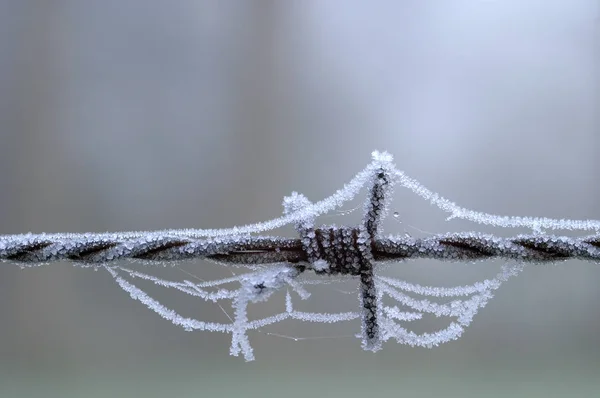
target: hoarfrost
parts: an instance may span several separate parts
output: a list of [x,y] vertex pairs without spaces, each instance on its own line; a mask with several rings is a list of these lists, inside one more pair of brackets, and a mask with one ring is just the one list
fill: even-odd
[[[232,334],[230,353],[235,356],[242,355],[248,361],[255,359],[247,332],[288,319],[319,323],[333,323],[361,319],[361,337],[364,350],[379,351],[383,342],[392,339],[411,346],[432,347],[459,338],[481,308],[485,307],[501,284],[523,270],[524,264],[505,265],[495,277],[469,285],[450,287],[424,286],[380,275],[372,251],[373,243],[381,235],[380,222],[388,212],[388,204],[394,184],[407,188],[449,214],[448,219],[459,218],[498,227],[527,227],[540,234],[546,229],[585,230],[600,231],[600,221],[499,216],[465,209],[433,192],[395,168],[391,155],[385,152],[372,152],[373,161],[342,188],[326,199],[312,204],[303,194],[294,192],[283,200],[284,216],[267,221],[225,229],[197,229],[97,234],[29,234],[0,237],[0,258],[31,256],[35,259],[49,261],[67,251],[74,257],[94,247],[102,247],[102,253],[89,259],[90,263],[130,257],[141,250],[149,250],[167,245],[175,239],[191,254],[198,248],[207,253],[218,253],[223,247],[241,242],[251,234],[259,233],[291,224],[295,226],[308,261],[300,264],[275,264],[268,268],[256,266],[251,273],[207,282],[171,281],[115,265],[104,265],[117,284],[133,298],[172,323],[187,330],[219,331]],[[219,303],[230,299],[234,315],[230,323],[207,322],[185,317],[164,306],[129,281],[136,278],[149,281],[158,286],[174,289],[205,301]],[[346,281],[351,278],[359,280],[359,312],[322,313],[304,312],[295,309],[291,292],[306,300],[310,295],[305,286]],[[317,234],[314,225],[315,219],[353,199],[364,185],[369,185],[369,197],[363,207],[363,222],[356,229],[329,226],[327,239]],[[284,307],[279,314],[251,321],[248,316],[248,304],[268,301],[276,292],[287,289]],[[403,324],[420,320],[425,315],[454,318],[446,328],[430,333],[417,334],[405,328]],[[423,238],[419,251],[444,260],[456,260],[456,252],[440,248],[440,240]],[[495,238],[473,233],[450,237],[457,244],[478,238],[495,242]],[[388,245],[401,245],[404,239],[413,239],[407,232],[404,237],[388,237]],[[322,278],[316,281],[304,279],[302,273],[311,269]],[[564,239],[544,243],[559,250],[570,241]],[[384,305],[384,299],[389,299],[409,310],[404,312],[396,306]],[[186,239],[209,238],[202,242],[186,241]],[[441,298],[452,299],[444,303],[432,301]],[[222,287],[231,284],[238,285],[235,289]],[[111,243],[120,239],[127,240],[122,244]]]

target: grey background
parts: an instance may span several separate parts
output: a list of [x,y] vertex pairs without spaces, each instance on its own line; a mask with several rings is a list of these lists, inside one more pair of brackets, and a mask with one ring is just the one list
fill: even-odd
[[[600,4],[597,0],[341,1],[2,1],[0,8],[0,233],[105,231],[195,227],[229,227],[279,216],[282,197],[297,189],[315,201],[329,195],[368,163],[372,149],[385,149],[394,154],[398,167],[434,190],[464,206],[500,214],[599,219],[600,79]],[[385,396],[593,396],[600,388],[600,270],[596,264],[568,262],[556,266],[532,267],[502,287],[461,339],[432,350],[408,348],[389,341],[378,354],[363,352],[357,339],[342,336],[357,332],[358,322],[335,327],[291,323],[274,330],[291,335],[340,337],[294,341],[258,333],[250,335],[258,361],[249,364],[228,355],[229,336],[182,331],[127,297],[106,274],[61,263],[26,270],[0,263],[0,397],[201,396]],[[433,232],[476,229],[508,235],[524,231],[496,231],[457,221],[445,222],[445,215],[399,188],[392,204],[403,222],[387,220],[386,232],[423,234],[411,226]],[[443,285],[471,282],[495,274],[499,264],[447,264],[420,262],[399,265],[388,273],[416,282]],[[356,296],[324,291],[309,302],[312,310],[335,311],[355,308]],[[200,317],[222,316],[219,310],[187,301],[174,292],[155,291],[167,304]],[[227,271],[199,261],[181,266],[200,277],[227,276]],[[323,220],[340,224],[359,218],[356,212]]]

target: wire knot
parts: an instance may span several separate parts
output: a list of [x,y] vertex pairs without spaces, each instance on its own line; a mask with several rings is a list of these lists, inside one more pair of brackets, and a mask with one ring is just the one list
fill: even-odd
[[372,258],[371,249],[371,240],[361,228],[328,226],[324,226],[314,231],[314,234],[308,234],[303,239],[303,245],[312,264],[318,261],[323,261],[327,263],[327,267],[313,267],[317,274],[342,275],[348,275],[359,276],[365,269],[366,265],[371,263],[367,260]]

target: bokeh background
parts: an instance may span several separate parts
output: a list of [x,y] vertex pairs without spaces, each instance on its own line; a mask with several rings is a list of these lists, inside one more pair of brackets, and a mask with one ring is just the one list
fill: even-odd
[[[372,149],[385,149],[394,154],[398,167],[434,190],[464,206],[493,213],[600,219],[600,2],[596,0],[307,1],[148,1],[0,0],[0,233],[110,231],[194,227],[229,227],[279,216],[282,197],[297,189],[315,201],[329,195],[368,163]],[[260,333],[250,334],[258,361],[249,364],[228,355],[229,336],[182,331],[130,299],[106,274],[61,263],[23,270],[11,264],[0,264],[0,397],[212,396],[412,396],[455,396],[590,397],[600,391],[600,267],[571,260],[556,266],[528,267],[523,274],[505,284],[460,340],[432,350],[404,347],[389,341],[379,353],[362,352],[358,338],[344,336],[358,332],[359,322],[333,327],[289,323],[276,332],[310,338],[297,342]],[[453,220],[399,188],[392,204],[400,219],[386,222],[386,232],[420,234],[477,229],[509,236],[523,231],[499,231]],[[422,261],[395,266],[389,273],[412,281],[450,286],[495,275],[499,263],[449,264]],[[308,303],[312,310],[341,311],[356,308],[356,295],[324,290]],[[188,301],[174,292],[155,292],[171,306],[202,318],[224,316],[219,310]],[[198,260],[180,266],[202,279],[229,272]],[[323,222],[355,222],[361,210],[346,216],[335,215]]]

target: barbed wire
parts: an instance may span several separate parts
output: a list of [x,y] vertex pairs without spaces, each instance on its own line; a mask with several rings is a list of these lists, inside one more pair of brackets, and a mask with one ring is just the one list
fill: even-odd
[[[313,322],[330,323],[360,318],[362,345],[365,350],[378,351],[385,340],[394,339],[402,344],[432,347],[458,338],[480,308],[484,307],[503,282],[520,272],[526,263],[546,263],[574,259],[598,262],[600,257],[600,220],[558,220],[543,218],[497,216],[463,208],[431,191],[395,168],[390,154],[374,152],[372,163],[332,196],[314,204],[301,194],[295,193],[283,199],[284,216],[268,221],[226,229],[188,229],[142,232],[65,234],[28,234],[0,236],[0,260],[26,266],[66,260],[85,266],[102,266],[129,295],[166,319],[188,330],[222,331],[232,334],[231,355],[243,354],[246,360],[254,359],[247,332],[289,318]],[[421,238],[406,236],[381,236],[380,225],[387,212],[392,190],[395,183],[407,188],[455,218],[498,227],[529,227],[534,234],[505,238],[476,232],[439,234]],[[350,275],[359,280],[360,313],[311,313],[295,310],[288,290],[285,312],[250,322],[247,313],[248,304],[266,300],[273,292],[287,286],[305,300],[309,295],[297,278],[308,269],[319,275]],[[375,268],[379,264],[415,259],[430,259],[459,262],[485,260],[497,258],[517,263],[504,268],[495,278],[466,286],[443,288],[422,286],[378,275]],[[202,258],[233,265],[260,269],[253,272],[202,284],[168,281],[112,264],[118,260],[131,259],[151,264],[181,261],[193,258]],[[166,307],[120,275],[147,279],[163,287],[171,287],[206,301],[232,300],[234,314],[231,325],[186,318]],[[368,196],[363,206],[363,219],[357,226],[314,226],[316,218],[352,199],[365,184],[368,188]],[[448,327],[432,333],[415,334],[396,322],[420,319],[424,314],[457,317]],[[294,224],[299,239],[257,235],[288,224]],[[584,230],[594,231],[595,235],[572,237],[545,234],[544,229]],[[406,292],[433,297],[471,296],[445,303],[409,297]],[[203,289],[233,283],[241,283],[238,290],[219,289],[210,293]],[[384,295],[411,309],[407,312],[384,304]],[[262,266],[274,265],[265,270]]]
[[[529,262],[549,262],[570,259],[600,261],[600,247],[599,220],[557,220],[542,218],[496,216],[465,209],[436,194],[396,169],[389,154],[374,152],[372,162],[343,188],[328,198],[314,204],[302,195],[295,192],[284,200],[284,216],[260,223],[226,229],[188,229],[138,232],[74,234],[70,233],[5,235],[0,237],[0,260],[17,263],[27,266],[64,260],[84,264],[102,264],[124,259],[144,260],[150,262],[166,262],[197,258],[211,259],[233,264],[275,264],[284,262],[309,267],[319,260],[327,261],[329,273],[352,274],[351,261],[360,262],[366,260],[359,254],[366,252],[368,262],[397,261],[419,258],[427,258],[450,261],[467,261],[498,258]],[[404,236],[380,237],[379,224],[386,213],[392,187],[396,182],[451,214],[449,218],[459,218],[501,227],[523,226],[532,228],[537,233],[509,238],[504,238],[472,232],[434,235],[426,238],[415,238]],[[365,184],[369,185],[369,196],[365,202],[363,223],[355,227],[314,226],[315,218],[352,199]],[[293,222],[301,239],[251,235],[280,227]],[[596,234],[582,237],[569,237],[543,234],[542,228],[595,230]]]
[[[24,265],[33,265],[58,261],[69,261],[85,264],[104,263],[127,259],[145,260],[151,262],[165,262],[199,258],[212,259],[231,264],[275,264],[285,262],[293,264],[309,263],[309,257],[300,239],[262,236],[245,236],[203,239],[175,237],[149,232],[141,237],[126,239],[105,234],[82,234],[69,238],[49,234],[4,236],[0,237],[0,259]],[[549,262],[573,259],[592,261],[600,261],[600,236],[570,237],[550,235],[524,235],[508,238],[476,233],[436,234],[425,238],[416,238],[401,236],[377,237],[372,241],[371,251],[375,262],[398,261],[421,258],[458,262],[499,258],[527,262]],[[323,227],[315,230],[318,247],[336,246],[336,253],[321,252],[318,256],[330,264],[333,273],[344,273],[343,267],[336,265],[338,257],[346,257],[350,250],[356,250],[360,228],[340,227]],[[336,237],[343,235],[352,236],[350,243]]]

